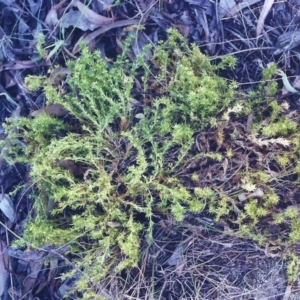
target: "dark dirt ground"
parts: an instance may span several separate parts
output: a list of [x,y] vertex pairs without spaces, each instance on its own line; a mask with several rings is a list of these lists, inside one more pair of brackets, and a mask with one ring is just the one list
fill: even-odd
[[[300,75],[300,9],[300,2],[295,0],[287,1],[277,1],[273,4],[262,25],[262,32],[257,35],[258,22],[264,1],[244,1],[172,0],[153,1],[145,0],[120,1],[120,5],[111,8],[109,1],[85,1],[94,12],[115,20],[96,20],[97,25],[86,20],[78,23],[78,7],[70,1],[15,0],[0,0],[0,115],[1,121],[15,113],[17,105],[21,108],[20,115],[26,116],[44,105],[44,96],[31,93],[22,85],[27,74],[45,74],[50,65],[57,64],[64,65],[66,59],[76,57],[78,50],[77,44],[80,39],[88,41],[91,49],[99,50],[102,56],[114,58],[121,50],[119,42],[126,26],[139,23],[146,27],[141,31],[135,31],[136,42],[133,46],[133,54],[137,55],[144,45],[150,42],[156,44],[158,40],[166,38],[166,30],[174,26],[191,42],[195,42],[203,52],[212,57],[233,53],[238,60],[238,72],[222,74],[225,78],[233,79],[240,83],[245,91],[255,87],[260,80],[262,68],[274,61],[289,76]],[[285,275],[285,264],[280,257],[271,257],[267,249],[261,249],[250,241],[242,240],[225,233],[221,224],[216,224],[204,214],[189,216],[180,225],[167,221],[155,225],[155,243],[144,246],[145,256],[139,268],[106,284],[103,289],[110,292],[103,293],[106,299],[267,299],[300,299],[300,288],[296,283],[289,287]],[[5,147],[0,155],[0,183],[3,193],[8,194],[21,184],[12,200],[16,215],[12,222],[0,212],[1,253],[0,258],[0,299],[61,299],[67,289],[72,286],[72,282],[59,280],[59,276],[68,268],[61,254],[56,254],[50,267],[37,262],[44,262],[43,253],[31,251],[26,258],[22,250],[18,252],[6,247],[14,238],[13,233],[20,235],[32,207],[30,178],[27,165],[9,165],[4,161]],[[36,51],[37,36],[42,33],[45,37],[45,45],[50,47],[42,59]],[[299,110],[299,95],[293,95],[286,99],[290,104],[292,109]],[[6,137],[0,124],[0,136],[3,141]],[[44,252],[51,256],[52,249],[48,245]],[[81,297],[75,293],[69,300]],[[50,53],[58,45],[57,49]]]

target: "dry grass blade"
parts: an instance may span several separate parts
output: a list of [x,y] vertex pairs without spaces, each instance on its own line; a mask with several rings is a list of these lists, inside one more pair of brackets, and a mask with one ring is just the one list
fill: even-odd
[[8,194],[4,194],[2,190],[2,194],[0,197],[0,209],[8,219],[12,222],[14,222],[15,218],[15,211],[12,200]]
[[262,11],[261,12],[258,22],[256,30],[256,33],[257,37],[261,34],[264,24],[266,17],[268,14],[270,10],[274,3],[274,0],[265,0]]
[[9,256],[4,253],[5,244],[2,240],[0,243],[0,297],[2,296],[6,289],[6,282],[9,272],[7,271],[8,267],[9,260]]
[[288,300],[289,299],[291,295],[292,289],[291,285],[288,285],[286,288],[285,293],[283,299],[284,300]]

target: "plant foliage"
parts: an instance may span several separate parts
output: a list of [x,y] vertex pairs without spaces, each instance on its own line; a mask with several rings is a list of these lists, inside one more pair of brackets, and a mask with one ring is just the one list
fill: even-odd
[[[275,188],[294,173],[293,184],[297,185],[300,169],[297,163],[300,151],[298,125],[293,115],[287,113],[286,109],[273,98],[274,83],[261,85],[259,89],[269,93],[271,101],[257,97],[255,101],[240,103],[235,102],[237,83],[230,83],[218,76],[218,70],[234,66],[234,60],[228,57],[216,66],[193,45],[189,47],[179,33],[172,29],[168,40],[155,47],[150,61],[144,62],[148,48],[133,62],[128,61],[129,39],[126,43],[125,51],[114,63],[101,59],[97,52],[91,53],[83,46],[80,58],[67,64],[71,74],[66,83],[58,86],[46,77],[27,77],[27,85],[36,91],[42,84],[48,105],[55,103],[61,105],[70,112],[64,120],[44,113],[33,119],[23,118],[7,121],[6,130],[14,138],[23,139],[27,146],[25,150],[12,148],[14,157],[21,161],[29,161],[31,168],[31,178],[36,187],[35,212],[26,226],[23,240],[34,246],[50,243],[56,245],[68,244],[77,266],[87,275],[78,281],[78,289],[88,291],[85,295],[86,299],[93,298],[98,291],[97,284],[107,276],[136,265],[139,261],[140,240],[146,237],[151,242],[154,216],[163,214],[182,222],[185,215],[207,209],[216,219],[227,223],[229,227],[238,227],[237,234],[264,243],[270,241],[278,243],[279,235],[270,238],[272,226],[285,223],[289,229],[287,235],[279,237],[286,243],[297,243],[300,239],[298,215],[291,209],[281,210],[280,205],[281,197]],[[190,182],[186,185],[180,174],[184,169],[190,176]],[[289,270],[290,276],[294,275],[297,264],[293,255],[293,263]],[[264,75],[268,80],[277,70],[268,70]],[[268,154],[276,148],[275,155],[258,154],[263,147]],[[234,118],[242,118],[243,126],[237,127]],[[250,125],[249,114],[256,114]],[[193,161],[198,168],[189,169]],[[241,164],[233,169],[236,159]],[[271,224],[269,229],[261,224]],[[274,177],[275,168],[279,176]],[[249,150],[249,156],[244,154]],[[250,152],[253,158],[250,162]]]

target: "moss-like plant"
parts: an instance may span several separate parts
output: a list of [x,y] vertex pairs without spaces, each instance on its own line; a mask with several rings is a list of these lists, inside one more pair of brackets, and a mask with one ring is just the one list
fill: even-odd
[[[136,266],[139,260],[140,239],[145,235],[150,242],[154,214],[170,214],[176,221],[181,221],[187,212],[200,212],[206,203],[199,197],[204,193],[197,189],[194,191],[185,187],[175,175],[175,171],[190,157],[189,153],[194,142],[194,133],[208,125],[210,120],[230,104],[234,97],[235,84],[229,84],[215,74],[217,70],[233,62],[229,58],[219,66],[213,66],[196,46],[188,47],[178,32],[172,31],[169,39],[153,50],[152,61],[146,65],[142,56],[130,65],[125,52],[113,64],[101,59],[98,53],[89,53],[87,48],[83,47],[80,58],[67,64],[71,74],[65,86],[53,86],[48,78],[31,76],[26,79],[27,86],[35,90],[42,84],[48,104],[60,104],[69,111],[68,120],[60,120],[44,113],[33,119],[22,118],[7,125],[7,129],[18,127],[18,134],[27,144],[22,161],[27,160],[31,167],[31,178],[36,187],[35,216],[26,225],[24,240],[35,246],[51,243],[56,245],[69,244],[71,248],[70,254],[81,258],[74,261],[89,276],[80,278],[78,289],[98,293],[93,284],[103,279],[110,272],[117,272],[127,267]],[[142,108],[140,112],[134,108],[132,98],[135,79],[143,82],[144,94],[160,91],[161,96],[149,101],[145,96],[139,99]]]
[[[57,103],[70,112],[64,120],[44,114],[33,119],[23,118],[11,120],[6,127],[8,132],[13,132],[10,140],[16,137],[23,139],[27,146],[23,152],[13,152],[17,159],[29,162],[31,179],[36,187],[35,215],[26,225],[23,240],[35,246],[51,243],[56,245],[69,244],[75,263],[88,276],[81,276],[76,288],[86,291],[85,298],[93,299],[98,292],[97,283],[109,275],[138,264],[141,238],[146,238],[151,242],[154,215],[162,214],[167,215],[180,222],[187,213],[199,212],[205,209],[231,228],[236,228],[239,235],[253,239],[261,244],[272,241],[294,244],[300,240],[298,221],[296,214],[282,205],[276,182],[287,180],[287,176],[299,176],[300,168],[297,160],[300,153],[298,126],[293,115],[288,114],[285,106],[279,105],[273,96],[277,84],[260,84],[259,93],[268,94],[270,100],[252,92],[253,101],[235,103],[237,83],[230,83],[218,76],[218,70],[234,66],[234,60],[229,57],[216,66],[194,46],[189,47],[178,33],[172,29],[168,40],[154,48],[151,60],[146,63],[144,57],[149,48],[132,63],[126,58],[131,41],[127,41],[124,53],[113,63],[101,59],[98,53],[91,53],[83,46],[80,58],[67,64],[71,74],[63,86],[55,86],[45,77],[27,77],[27,85],[36,90],[42,83],[48,104]],[[288,227],[284,236],[274,235],[264,224],[279,226],[284,223]],[[292,265],[288,271],[291,278],[299,264],[291,253]],[[266,80],[276,73],[276,68],[272,66],[263,74]],[[187,185],[180,175],[183,170],[190,175],[190,181]],[[190,171],[189,166],[195,161],[199,167]],[[291,183],[293,187],[299,183],[296,179]]]

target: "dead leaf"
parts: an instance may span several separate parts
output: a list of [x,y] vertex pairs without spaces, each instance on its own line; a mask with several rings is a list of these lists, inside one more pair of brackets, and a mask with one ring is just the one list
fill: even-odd
[[226,176],[227,171],[228,167],[228,163],[229,165],[228,160],[229,159],[225,158],[222,164],[223,170],[223,176]]
[[27,42],[26,40],[29,32],[31,32],[31,30],[30,28],[25,21],[21,18],[19,18],[18,27],[18,34],[20,41],[20,46],[22,47],[26,47]]
[[282,138],[278,138],[274,139],[271,139],[270,141],[271,143],[275,143],[283,145],[285,147],[291,146],[290,145],[290,141],[286,139]]
[[295,29],[290,31],[285,31],[284,33],[279,35],[276,43],[275,48],[277,48],[273,54],[273,55],[277,55],[283,52],[285,52],[292,49],[296,47],[300,44],[300,30]]
[[27,0],[28,2],[28,8],[34,17],[35,16],[36,16],[38,12],[41,8],[41,6],[43,2],[42,0]]
[[135,115],[135,118],[139,119],[143,119],[145,117],[143,113],[139,113]]
[[292,86],[297,89],[300,90],[300,76],[298,75],[297,75],[294,80]]
[[240,200],[242,202],[247,200],[247,198],[246,193],[242,193],[238,195],[239,202]]
[[51,85],[55,86],[59,86],[61,82],[62,78],[67,77],[69,77],[71,75],[71,71],[67,68],[59,67],[60,68],[55,68],[51,73],[49,79]]
[[2,195],[0,195],[0,209],[8,219],[12,222],[14,222],[15,218],[15,211],[12,200],[11,199],[9,195],[7,194],[2,193]]
[[220,18],[222,18],[227,15],[232,8],[236,6],[236,4],[235,0],[220,0],[219,4],[217,5],[219,6],[218,11],[219,9],[219,14]]
[[160,220],[158,223],[163,229],[167,231],[168,230],[168,226],[166,224],[164,220]]
[[58,23],[58,20],[57,11],[54,7],[50,9],[46,17],[45,22],[48,26],[52,28],[53,27]]
[[46,17],[45,22],[45,23],[51,27],[53,26],[53,27],[57,24],[59,20],[58,21],[57,10],[58,10],[63,7],[65,1],[67,0],[64,0],[59,3],[51,8]]
[[[135,37],[134,40],[131,44],[131,46],[135,56],[139,56],[143,50],[144,46],[148,44],[149,44],[149,40],[151,40],[145,33],[138,29],[135,29],[130,32],[130,35],[132,35]],[[150,59],[151,55],[151,51],[150,50],[145,53],[144,60],[147,61]],[[131,27],[134,28],[134,26]]]
[[277,178],[279,175],[279,173],[271,170],[265,170],[265,172],[269,174],[273,177]]
[[69,114],[69,113],[62,105],[58,104],[52,104],[43,108],[33,111],[31,114],[32,117],[36,117],[42,114],[43,113],[56,117],[63,117]]
[[194,237],[192,236],[186,239],[179,244],[174,251],[171,257],[169,258],[168,263],[169,266],[178,266],[179,262],[181,261],[181,257],[186,250],[191,244],[194,240]]
[[245,8],[256,3],[260,1],[261,0],[247,0],[237,4],[236,3],[234,0],[229,0],[231,1],[225,0],[221,0],[219,6],[221,10],[220,14],[220,18],[227,17],[232,17]]
[[94,24],[99,26],[103,26],[108,25],[114,22],[115,18],[108,18],[100,15],[96,13],[90,9],[85,5],[79,1],[78,0],[75,4],[84,17],[90,22]]
[[52,282],[55,277],[56,273],[57,273],[58,263],[58,259],[52,259],[50,262],[50,270],[48,274],[48,282]]
[[285,147],[287,147],[290,145],[290,141],[286,139],[281,137],[277,138],[268,139],[256,138],[257,134],[250,134],[249,136],[248,134],[248,139],[252,142],[256,144],[261,147],[265,146],[269,146],[271,144],[279,144]]
[[251,128],[253,123],[253,113],[250,113],[248,116],[246,125],[245,129],[246,133],[250,133],[251,132]]
[[172,22],[172,26],[176,27],[185,38],[189,38],[188,37],[190,33],[190,29],[189,26],[182,24],[175,24],[175,23],[173,24]]
[[130,20],[124,20],[115,22],[105,27],[100,28],[91,33],[81,37],[76,43],[72,51],[73,56],[74,55],[80,51],[81,47],[80,48],[80,43],[83,41],[88,45],[97,37],[101,34],[111,29],[124,26],[128,26],[136,24],[137,24],[141,21],[138,19],[134,19]]
[[[72,276],[73,277],[68,278],[62,282],[62,283],[59,287],[58,291],[61,297],[61,299],[65,298],[64,296],[69,292],[73,290],[78,280],[80,275],[78,273]],[[103,298],[106,299],[110,299],[108,298]]]
[[99,27],[101,25],[96,25],[92,23],[87,19],[83,17],[82,18],[82,13],[79,11],[70,11],[63,15],[62,19],[61,17],[61,22],[60,24],[61,28],[68,28],[72,26],[80,29],[84,31],[90,30],[92,31]]
[[45,280],[41,281],[38,287],[35,292],[35,294],[39,294],[39,292],[41,292],[47,285],[50,289],[52,293],[53,291],[54,285],[49,283],[53,283],[55,280],[55,276],[57,272],[58,266],[58,259],[52,259],[50,262],[50,266],[47,280]]
[[58,162],[57,161],[57,166],[58,166],[69,171],[73,176],[78,176],[82,175],[85,171],[85,170],[82,166],[78,165],[75,163],[69,160],[62,160]]
[[264,196],[264,192],[261,190],[263,189],[257,188],[254,192],[248,195],[247,198],[252,198],[256,197],[261,198]]
[[38,276],[39,273],[43,265],[44,264],[40,262],[30,261],[29,260],[28,265],[30,269],[30,273],[25,279],[23,282],[22,293],[22,298],[25,298],[25,296],[32,295],[32,291],[35,284],[37,280]]
[[12,72],[3,72],[5,83],[5,89],[11,88],[12,87],[18,84],[17,83],[15,76],[16,78],[15,74],[12,74]]
[[265,0],[262,10],[260,14],[256,29],[256,35],[257,37],[261,34],[264,24],[266,18],[268,14],[274,3],[274,0]]
[[[15,5],[15,1],[13,0],[0,0],[0,2],[4,4],[6,6],[14,6]],[[19,8],[21,11],[20,7]]]
[[114,228],[121,227],[122,226],[120,222],[118,222],[108,221],[107,224],[109,227]]

